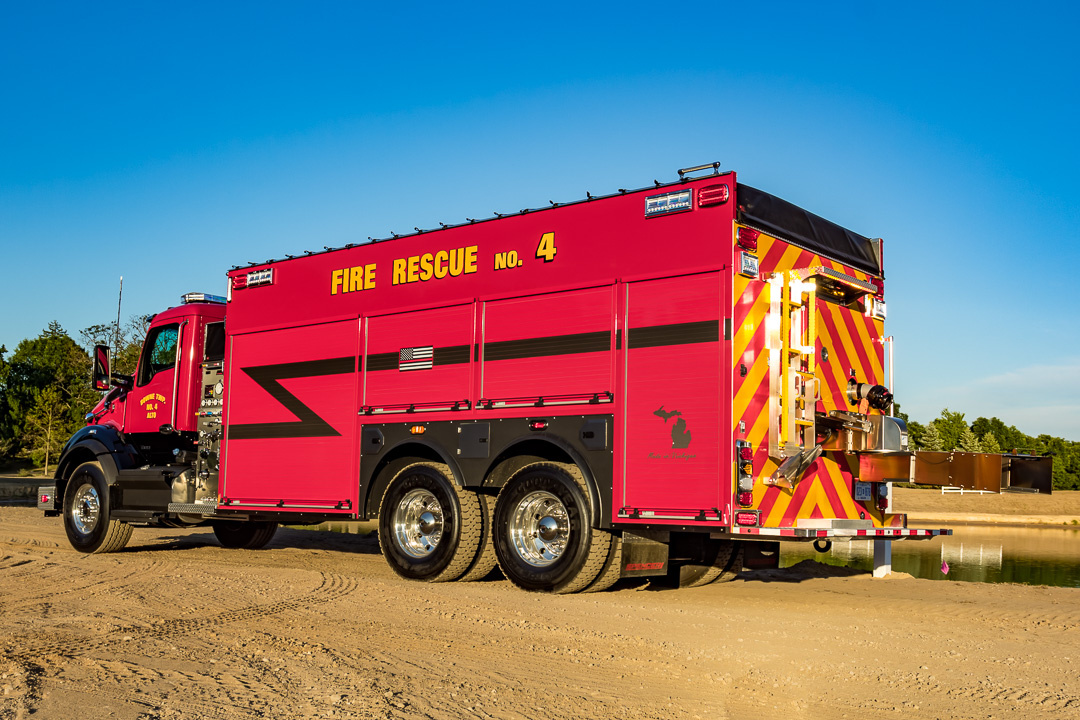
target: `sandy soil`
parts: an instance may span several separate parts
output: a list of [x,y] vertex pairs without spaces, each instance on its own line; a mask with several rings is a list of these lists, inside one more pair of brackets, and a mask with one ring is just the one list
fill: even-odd
[[220,718],[736,718],[1080,718],[1080,590],[919,580],[908,577],[881,580],[808,562],[789,570],[743,575],[733,583],[662,592],[640,582],[595,595],[557,597],[519,592],[501,578],[470,584],[423,585],[400,580],[386,567],[372,538],[286,529],[263,551],[223,550],[207,530],[136,530],[127,551],[105,556],[82,556],[68,547],[60,522],[29,508],[0,507],[0,718]]

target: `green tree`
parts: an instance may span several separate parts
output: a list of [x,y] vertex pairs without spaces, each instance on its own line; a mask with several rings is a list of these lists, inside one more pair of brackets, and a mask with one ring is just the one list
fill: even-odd
[[9,457],[40,444],[35,433],[40,433],[40,427],[32,423],[28,430],[28,418],[33,412],[39,423],[41,418],[42,391],[52,387],[60,395],[60,404],[65,406],[58,416],[57,435],[62,436],[69,435],[82,424],[84,415],[96,402],[99,396],[89,385],[91,358],[72,340],[58,323],[52,322],[46,330],[36,338],[21,341],[10,358],[4,390],[4,413],[7,417],[7,443],[5,449]]
[[909,447],[913,449],[923,448],[927,431],[927,427],[916,421],[907,422],[909,441]]
[[10,457],[15,444],[15,429],[11,421],[11,415],[7,398],[7,385],[11,367],[4,357],[7,350],[5,346],[0,345],[0,460]]
[[1001,453],[1001,448],[994,434],[990,432],[986,432],[979,440],[983,452],[990,453]]
[[133,375],[135,370],[151,317],[139,315],[130,317],[125,325],[118,328],[115,323],[93,325],[80,331],[80,338],[87,350],[92,350],[92,346],[99,344],[109,345],[111,349],[111,371],[118,374]]
[[1002,421],[996,417],[989,419],[980,416],[971,426],[973,432],[982,439],[988,433],[994,436],[1000,448],[1006,451],[1030,452],[1034,449],[1035,439],[1023,433],[1014,426],[1008,426]]
[[35,392],[35,403],[27,414],[24,429],[24,445],[35,463],[44,465],[45,476],[48,475],[51,460],[57,458],[70,432],[70,424],[67,420],[67,412],[71,404],[58,386],[52,385]]
[[958,449],[967,452],[981,452],[983,451],[978,438],[970,428],[965,427],[958,439]]
[[940,451],[944,449],[943,439],[936,423],[932,422],[926,427],[926,431],[923,436],[921,444],[921,449],[933,451]]
[[931,424],[936,426],[941,437],[942,449],[951,450],[958,448],[961,434],[969,427],[964,419],[964,414],[952,412],[946,408],[944,408],[939,418],[935,419]]

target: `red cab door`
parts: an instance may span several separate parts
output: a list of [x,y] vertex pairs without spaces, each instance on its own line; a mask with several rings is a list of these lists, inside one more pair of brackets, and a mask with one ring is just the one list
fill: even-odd
[[190,327],[187,320],[177,320],[152,327],[147,336],[136,373],[134,389],[128,394],[125,424],[125,430],[130,433],[158,432],[163,424],[175,425],[177,380],[181,371],[182,355],[180,351],[185,341],[185,330]]

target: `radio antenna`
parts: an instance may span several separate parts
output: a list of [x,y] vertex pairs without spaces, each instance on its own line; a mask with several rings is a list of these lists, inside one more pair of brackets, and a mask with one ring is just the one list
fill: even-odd
[[117,316],[114,335],[114,352],[119,352],[120,348],[120,324],[122,300],[123,278],[124,277],[120,276],[119,290]]

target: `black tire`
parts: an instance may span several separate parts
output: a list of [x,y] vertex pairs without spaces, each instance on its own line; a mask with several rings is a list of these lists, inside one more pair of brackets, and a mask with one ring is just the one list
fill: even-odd
[[80,464],[68,479],[65,492],[63,513],[65,530],[72,547],[83,553],[107,553],[119,551],[125,547],[131,536],[132,525],[110,518],[111,510],[109,490],[104,474],[99,463],[94,461]]
[[608,558],[613,534],[592,527],[588,489],[577,466],[562,463],[542,462],[526,466],[509,479],[498,496],[494,516],[494,546],[500,568],[509,580],[525,590],[570,593],[581,591],[599,576]]
[[446,582],[460,579],[473,569],[480,553],[482,539],[485,532],[484,510],[480,495],[460,488],[455,484],[449,466],[440,463],[420,462],[407,466],[392,479],[383,496],[379,516],[379,538],[382,554],[391,568],[402,578],[432,582]]
[[605,563],[596,579],[583,589],[584,593],[599,592],[609,589],[621,578],[622,564],[622,537],[617,535],[612,535],[610,549]]
[[260,549],[269,543],[276,533],[278,526],[277,522],[267,521],[212,521],[211,525],[215,535],[222,546],[231,549]]
[[702,562],[686,563],[669,567],[669,583],[680,588],[699,587],[716,582],[728,582],[734,579],[742,569],[743,553],[742,543],[730,540],[711,540],[705,546],[705,556]]
[[482,579],[491,573],[497,565],[497,560],[494,548],[492,528],[495,498],[484,494],[476,493],[476,498],[480,506],[480,519],[481,523],[479,545],[476,557],[471,566],[458,580],[462,582],[469,582]]

